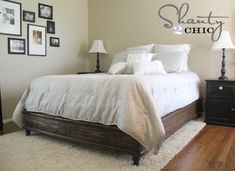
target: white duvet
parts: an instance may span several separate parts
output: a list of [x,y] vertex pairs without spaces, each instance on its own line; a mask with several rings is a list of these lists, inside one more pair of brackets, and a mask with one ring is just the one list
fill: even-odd
[[40,112],[72,119],[79,120],[102,123],[108,125],[117,125],[123,131],[133,137],[148,149],[157,151],[161,141],[165,133],[161,118],[164,115],[191,103],[199,98],[199,78],[195,73],[189,72],[187,73],[180,73],[149,75],[118,75],[96,74],[47,76],[38,78],[33,80],[25,91],[13,114],[13,120],[22,128],[24,124],[22,118],[22,110],[26,109],[27,111]]

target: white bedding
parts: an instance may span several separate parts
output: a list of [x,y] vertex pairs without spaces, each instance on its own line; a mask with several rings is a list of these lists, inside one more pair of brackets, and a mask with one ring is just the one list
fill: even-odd
[[120,129],[133,137],[148,149],[157,151],[161,141],[165,133],[160,117],[193,102],[199,98],[199,78],[195,73],[189,72],[187,73],[157,74],[158,75],[116,75],[98,74],[47,76],[35,79],[31,82],[18,104],[13,114],[13,120],[21,127],[23,126],[22,113],[21,113],[24,108],[28,111],[40,112],[54,115],[58,115],[67,118],[86,121],[102,123],[108,125],[117,125]]

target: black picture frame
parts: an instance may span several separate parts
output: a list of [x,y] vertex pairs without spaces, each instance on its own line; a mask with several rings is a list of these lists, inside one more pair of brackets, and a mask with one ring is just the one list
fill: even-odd
[[24,55],[26,53],[25,40],[26,39],[12,38],[9,37],[8,40],[8,54],[15,54]]
[[[2,18],[1,22],[0,23],[0,34],[6,35],[21,36],[22,34],[22,19],[21,21],[22,13],[22,7],[21,3],[12,1],[1,0],[0,3],[1,8],[0,9],[0,18]],[[11,14],[14,13],[14,15]]]
[[48,5],[40,3],[38,5],[38,14],[39,18],[41,18],[53,20],[53,6]]
[[50,46],[53,47],[60,47],[60,39],[56,37],[50,37]]
[[53,21],[47,21],[47,33],[54,34],[55,34],[55,22]]
[[35,23],[35,12],[27,11],[23,10],[23,21],[25,21]]
[[38,25],[30,24],[28,24],[27,31],[27,43],[28,55],[31,56],[46,56],[47,54],[47,41],[46,27]]

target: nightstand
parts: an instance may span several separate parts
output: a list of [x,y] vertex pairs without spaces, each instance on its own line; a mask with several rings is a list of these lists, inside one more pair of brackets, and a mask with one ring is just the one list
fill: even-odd
[[211,80],[206,80],[206,107],[205,118],[205,122],[209,124],[215,124],[229,126],[235,126],[235,81],[231,81]]
[[94,74],[105,73],[107,73],[103,71],[101,72],[79,72],[76,74]]
[[2,112],[1,99],[1,87],[0,90],[0,130],[3,130],[3,123]]

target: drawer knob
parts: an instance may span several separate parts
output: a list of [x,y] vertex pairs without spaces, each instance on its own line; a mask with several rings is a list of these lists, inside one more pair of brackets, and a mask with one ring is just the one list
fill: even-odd
[[235,111],[235,109],[233,108],[231,108],[230,111],[233,112]]
[[223,86],[219,86],[219,90],[223,90]]

